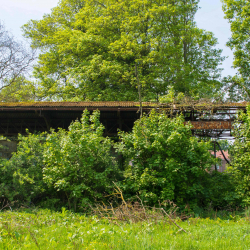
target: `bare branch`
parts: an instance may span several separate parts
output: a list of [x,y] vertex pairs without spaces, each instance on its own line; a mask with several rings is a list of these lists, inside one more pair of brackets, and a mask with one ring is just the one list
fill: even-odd
[[24,75],[28,71],[31,64],[35,58],[35,51],[27,48],[20,42],[15,41],[14,37],[5,29],[4,25],[0,21],[0,91],[14,83],[19,76]]

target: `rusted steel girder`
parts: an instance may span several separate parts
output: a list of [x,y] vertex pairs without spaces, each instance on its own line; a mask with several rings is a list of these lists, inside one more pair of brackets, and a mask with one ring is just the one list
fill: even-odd
[[191,129],[193,130],[202,129],[211,130],[216,129],[231,130],[233,122],[231,121],[191,121],[192,127]]

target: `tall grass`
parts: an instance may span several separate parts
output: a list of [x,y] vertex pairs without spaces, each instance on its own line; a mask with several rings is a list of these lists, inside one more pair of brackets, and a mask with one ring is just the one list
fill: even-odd
[[129,222],[112,223],[105,219],[101,219],[96,216],[90,216],[75,214],[63,209],[62,212],[53,212],[49,210],[15,211],[6,211],[0,213],[0,249],[86,249],[141,249],[228,249],[249,249],[250,243],[250,221],[248,217],[232,216],[223,220],[219,218],[214,219],[190,218],[184,221],[177,218],[174,220],[178,225],[190,233],[190,234],[180,231],[178,227],[165,218],[165,220]]

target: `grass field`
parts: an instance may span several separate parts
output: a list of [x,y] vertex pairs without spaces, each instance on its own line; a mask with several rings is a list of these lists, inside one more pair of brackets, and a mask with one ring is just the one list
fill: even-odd
[[10,211],[0,212],[0,249],[78,249],[139,249],[190,249],[250,249],[250,221],[248,217],[232,216],[228,219],[211,219],[191,218],[183,222],[177,219],[176,223],[188,232],[180,231],[178,227],[167,220],[159,222],[118,223],[120,224],[109,223],[107,220],[101,219],[101,220],[94,216],[87,217],[83,215],[72,213],[64,210],[60,213],[47,210],[36,210],[28,212],[12,212]]

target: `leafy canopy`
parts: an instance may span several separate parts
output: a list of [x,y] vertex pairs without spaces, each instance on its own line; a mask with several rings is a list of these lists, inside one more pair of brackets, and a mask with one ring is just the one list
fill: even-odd
[[57,100],[138,100],[138,88],[142,88],[142,100],[158,100],[159,96],[166,94],[168,86],[173,86],[175,91],[184,93],[188,95],[202,97],[216,94],[221,85],[219,81],[220,71],[219,66],[223,59],[220,55],[222,51],[214,48],[217,42],[212,33],[198,28],[193,20],[198,7],[198,1],[192,0],[121,0],[81,1],[63,0],[52,10],[51,14],[44,15],[43,19],[38,21],[32,20],[27,24],[23,28],[26,37],[31,38],[32,46],[41,50],[38,63],[35,69],[35,75],[40,81],[40,94],[48,99]]

